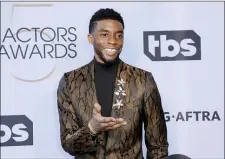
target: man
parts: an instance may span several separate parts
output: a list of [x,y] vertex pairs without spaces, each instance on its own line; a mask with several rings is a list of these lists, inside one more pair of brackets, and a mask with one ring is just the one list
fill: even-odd
[[90,21],[88,39],[93,46],[94,50],[94,59],[88,64],[70,72],[65,73],[60,81],[57,94],[58,100],[58,106],[60,123],[61,141],[63,149],[71,155],[75,156],[75,158],[90,159],[139,159],[143,158],[142,149],[142,123],[144,123],[145,133],[145,141],[147,149],[147,153],[146,158],[153,159],[158,159],[168,156],[167,130],[159,93],[155,82],[151,73],[134,67],[123,62],[119,57],[122,50],[124,37],[124,23],[121,15],[112,9],[101,9],[92,16]]

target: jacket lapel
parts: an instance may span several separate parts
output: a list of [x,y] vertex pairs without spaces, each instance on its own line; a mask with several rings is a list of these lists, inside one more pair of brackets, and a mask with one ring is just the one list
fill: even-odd
[[111,116],[114,117],[118,118],[123,116],[124,107],[125,105],[127,93],[126,90],[128,90],[127,81],[127,77],[128,69],[127,65],[120,60],[118,68],[117,73],[113,95],[113,100],[112,107]]

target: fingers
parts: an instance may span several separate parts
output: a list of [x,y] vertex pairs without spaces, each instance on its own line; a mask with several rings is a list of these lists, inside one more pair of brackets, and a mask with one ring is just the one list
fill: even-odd
[[94,109],[93,110],[97,113],[101,113],[101,106],[97,103],[94,104]]
[[112,117],[105,117],[101,116],[101,106],[97,103],[94,104],[93,113],[93,117],[92,117],[94,125],[93,127],[95,130],[102,131],[113,129],[115,129],[127,124],[127,122],[123,120],[125,119],[119,118],[116,119]]
[[113,122],[117,122],[117,120],[115,118],[111,117],[100,117],[99,120],[99,122],[104,123]]
[[117,120],[115,118],[111,117],[102,117],[101,114],[101,106],[97,103],[94,104],[93,114],[98,116],[98,120],[99,122],[103,122],[104,123],[113,121],[116,122]]
[[120,123],[124,122],[124,119],[122,118],[117,118],[116,121]]
[[107,128],[105,127],[111,127],[117,124],[116,122],[109,122],[107,123],[101,123],[101,127]]
[[101,106],[97,103],[95,103],[94,106],[93,111],[93,115],[101,116]]
[[105,130],[111,130],[116,129],[127,124],[127,122],[125,121],[121,122],[123,123],[118,123],[111,126],[106,127]]
[[115,125],[125,125],[128,123],[121,118],[117,119],[116,119],[109,117],[102,117],[102,120],[100,124],[101,124],[101,127],[111,127]]

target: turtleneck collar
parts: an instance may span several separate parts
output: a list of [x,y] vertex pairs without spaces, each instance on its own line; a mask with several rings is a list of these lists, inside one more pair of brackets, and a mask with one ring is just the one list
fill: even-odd
[[104,68],[105,69],[109,69],[117,67],[119,63],[119,59],[116,60],[112,63],[108,64],[100,63],[100,62],[95,59],[97,58],[94,58],[94,64],[98,67]]

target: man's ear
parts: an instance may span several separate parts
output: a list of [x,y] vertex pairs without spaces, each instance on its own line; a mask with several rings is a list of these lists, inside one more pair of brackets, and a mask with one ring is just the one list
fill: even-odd
[[89,43],[93,45],[93,40],[94,42],[93,36],[90,34],[88,34],[88,39]]

